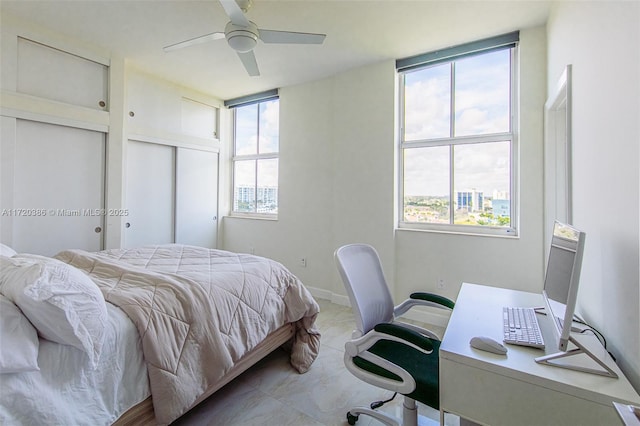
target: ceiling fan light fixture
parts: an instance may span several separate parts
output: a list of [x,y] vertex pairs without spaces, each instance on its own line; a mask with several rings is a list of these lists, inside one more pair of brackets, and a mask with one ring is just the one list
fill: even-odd
[[227,34],[226,38],[230,47],[237,51],[242,53],[250,51],[256,46],[257,42],[257,36],[248,31],[235,31],[231,34]]
[[244,27],[235,25],[230,22],[225,29],[225,37],[230,47],[239,52],[243,53],[251,51],[256,46],[259,35],[258,28],[254,23],[250,22],[250,26]]

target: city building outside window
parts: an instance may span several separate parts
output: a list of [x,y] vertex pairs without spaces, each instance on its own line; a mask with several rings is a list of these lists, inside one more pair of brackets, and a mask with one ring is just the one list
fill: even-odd
[[276,215],[278,211],[278,165],[279,143],[279,99],[272,99],[234,108],[233,184],[233,213],[244,214]]
[[399,228],[407,228],[488,234],[516,235],[515,161],[517,148],[515,121],[516,93],[515,70],[517,42],[517,32],[506,45],[494,46],[488,41],[480,51],[466,52],[465,46],[450,49],[454,54],[444,58],[442,52],[422,55],[433,60],[398,68],[400,83],[400,131]]

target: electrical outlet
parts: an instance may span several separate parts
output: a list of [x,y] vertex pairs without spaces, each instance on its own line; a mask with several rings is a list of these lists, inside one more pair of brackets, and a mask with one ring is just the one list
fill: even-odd
[[436,283],[437,290],[438,289],[444,289],[445,287],[445,283],[443,279],[438,279]]
[[307,265],[307,259],[305,257],[301,257],[300,259],[299,257],[299,265],[303,267],[306,267]]

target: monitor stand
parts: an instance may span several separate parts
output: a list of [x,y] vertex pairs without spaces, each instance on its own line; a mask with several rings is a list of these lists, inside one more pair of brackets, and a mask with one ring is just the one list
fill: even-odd
[[[618,376],[601,358],[596,352],[601,352],[605,360],[607,355],[606,351],[598,341],[595,341],[598,347],[594,348],[594,340],[591,336],[578,336],[573,334],[569,337],[569,341],[576,347],[565,352],[560,352],[535,358],[535,362],[556,367],[569,369],[614,378],[618,378]],[[585,365],[584,358],[594,361],[602,368],[593,368]],[[580,354],[584,354],[583,359],[578,360],[576,358],[563,362],[569,357],[579,356]]]

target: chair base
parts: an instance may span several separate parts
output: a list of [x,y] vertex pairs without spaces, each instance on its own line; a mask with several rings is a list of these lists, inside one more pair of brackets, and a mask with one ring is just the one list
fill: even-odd
[[376,411],[364,406],[356,407],[352,409],[347,413],[346,417],[349,425],[355,425],[358,420],[360,415],[366,415],[374,418],[388,426],[402,426],[402,425],[397,418],[386,414],[384,412],[380,412]]
[[418,412],[415,400],[405,397],[403,403],[403,415],[401,419],[383,412],[376,411],[368,407],[363,406],[354,408],[349,411],[346,416],[349,424],[353,426],[357,422],[359,415],[363,414],[375,418],[386,425],[391,426],[418,426]]

